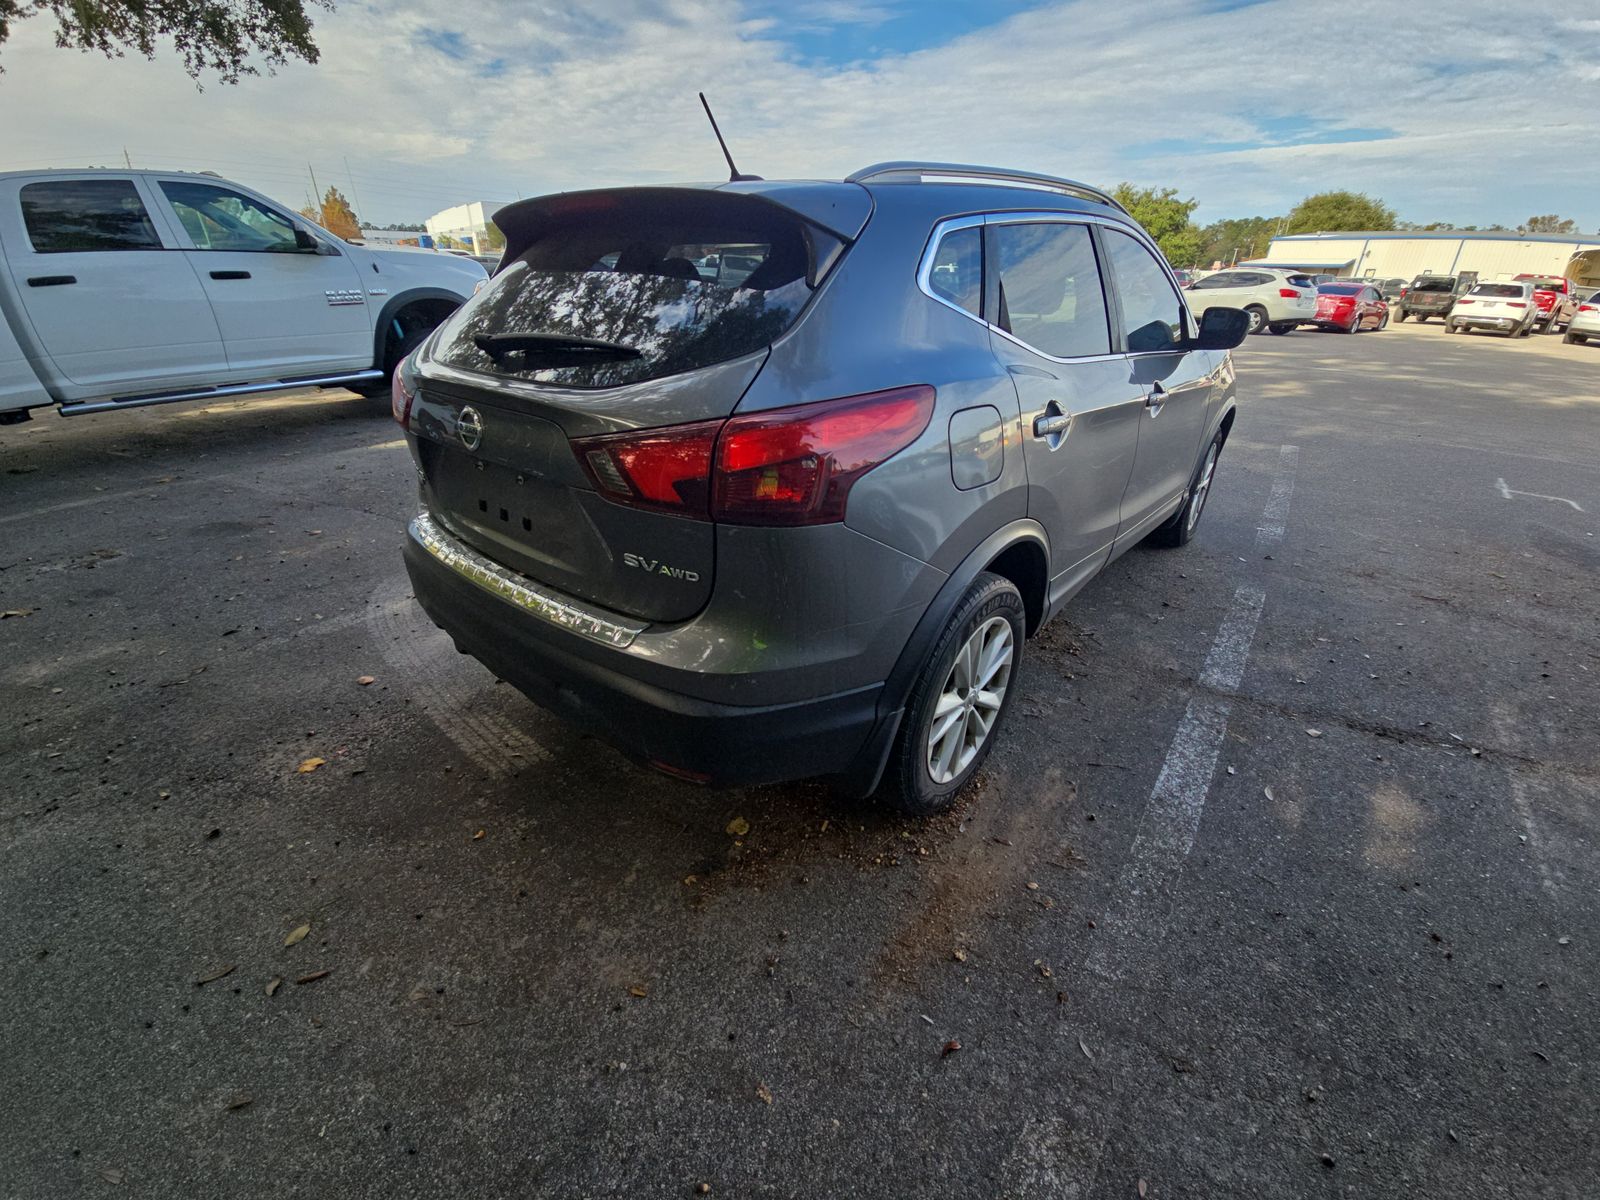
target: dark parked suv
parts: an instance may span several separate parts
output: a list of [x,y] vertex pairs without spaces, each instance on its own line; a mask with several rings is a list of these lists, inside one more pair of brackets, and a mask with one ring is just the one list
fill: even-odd
[[1149,536],[1177,546],[1193,535],[1236,412],[1230,350],[1246,328],[1238,310],[1213,308],[1197,326],[1154,243],[1107,194],[1063,179],[947,164],[889,163],[836,182],[795,181],[586,191],[525,200],[496,214],[508,244],[496,275],[397,372],[393,405],[416,460],[423,511],[411,524],[405,557],[419,603],[459,646],[542,704],[669,774],[704,782],[755,783],[828,774],[859,795],[878,789],[910,812],[944,807],[984,760],[1012,697],[1024,641],[1115,556]]

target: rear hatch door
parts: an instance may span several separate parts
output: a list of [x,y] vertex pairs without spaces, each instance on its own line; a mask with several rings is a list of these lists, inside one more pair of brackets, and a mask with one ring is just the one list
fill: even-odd
[[734,410],[766,360],[769,346],[795,323],[848,243],[836,233],[762,196],[685,188],[568,193],[496,215],[508,241],[505,259],[490,283],[446,322],[418,357],[412,429],[430,511],[461,539],[519,573],[606,608],[651,621],[680,621],[697,613],[709,599],[715,572],[714,527],[709,520],[709,460],[702,478],[673,482],[663,503],[633,505],[606,498],[595,489],[572,440],[699,424],[713,431]]

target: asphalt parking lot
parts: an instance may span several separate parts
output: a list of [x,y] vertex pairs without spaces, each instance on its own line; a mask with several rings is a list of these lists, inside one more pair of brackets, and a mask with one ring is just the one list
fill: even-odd
[[414,481],[394,425],[345,393],[34,422],[0,431],[0,963],[0,1195],[441,1197],[756,1196],[883,1197],[1588,1196],[1600,1152],[1600,918],[1600,600],[1600,349],[1447,334],[1434,323],[1369,334],[1256,337],[1237,353],[1242,410],[1196,543],[1126,554],[1028,649],[1012,725],[959,812],[920,826],[803,786],[716,793],[643,772],[545,715],[450,647],[412,604],[398,554]]

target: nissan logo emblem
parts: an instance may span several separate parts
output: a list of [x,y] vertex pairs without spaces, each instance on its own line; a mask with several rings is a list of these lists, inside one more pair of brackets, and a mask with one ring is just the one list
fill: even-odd
[[475,451],[481,443],[483,434],[483,422],[481,414],[473,407],[467,406],[462,408],[457,418],[457,432],[463,446],[469,451]]

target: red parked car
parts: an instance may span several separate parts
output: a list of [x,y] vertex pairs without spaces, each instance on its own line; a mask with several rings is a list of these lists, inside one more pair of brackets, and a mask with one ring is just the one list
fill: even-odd
[[1514,277],[1518,281],[1527,281],[1533,284],[1535,301],[1538,305],[1539,315],[1536,323],[1541,332],[1558,332],[1570,323],[1578,302],[1572,282],[1564,277],[1543,276],[1524,273]]
[[1389,317],[1389,308],[1378,289],[1369,284],[1353,281],[1334,281],[1318,285],[1315,313],[1311,323],[1320,327],[1354,333],[1364,328],[1376,330],[1386,327]]

